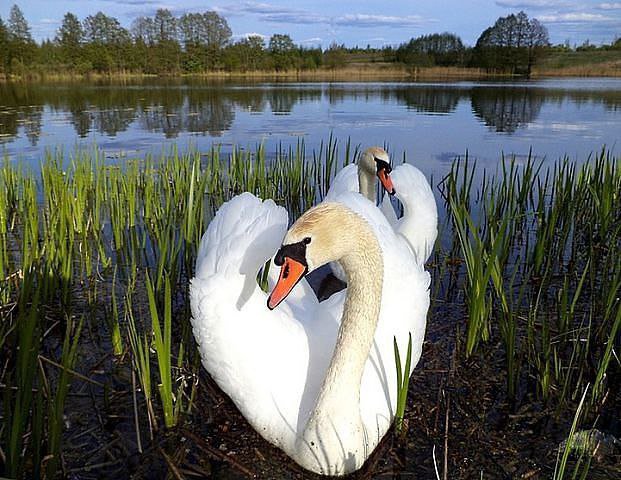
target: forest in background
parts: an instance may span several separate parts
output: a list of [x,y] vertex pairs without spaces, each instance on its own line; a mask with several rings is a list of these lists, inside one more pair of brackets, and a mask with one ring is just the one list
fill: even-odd
[[458,35],[446,32],[419,36],[396,46],[378,48],[333,44],[326,48],[296,45],[289,34],[276,33],[269,37],[251,36],[234,41],[231,29],[225,18],[215,12],[189,13],[176,17],[168,9],[159,9],[154,16],[137,17],[128,30],[115,18],[100,12],[80,20],[74,13],[66,13],[54,38],[37,42],[33,39],[30,27],[19,6],[13,5],[7,20],[0,18],[0,76],[7,78],[23,78],[51,75],[130,74],[172,75],[217,72],[274,72],[332,70],[371,64],[404,68],[450,67],[479,69],[488,73],[530,76],[534,66],[541,64],[553,69],[572,67],[597,60],[610,63],[621,71],[621,38],[614,39],[610,44],[596,46],[587,41],[579,46],[551,45],[546,27],[523,12],[502,17],[482,32],[474,46],[466,46]]

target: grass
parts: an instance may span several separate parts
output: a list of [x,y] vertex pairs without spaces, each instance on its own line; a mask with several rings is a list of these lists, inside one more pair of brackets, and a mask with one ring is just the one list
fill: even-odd
[[[226,156],[216,147],[205,153],[169,151],[158,158],[105,160],[99,151],[48,152],[36,174],[6,159],[0,169],[0,347],[4,360],[0,372],[1,406],[0,449],[6,459],[0,473],[11,478],[52,477],[63,474],[60,456],[68,446],[62,415],[78,401],[72,395],[86,382],[109,404],[119,396],[112,379],[135,396],[132,409],[138,442],[141,446],[140,424],[148,423],[149,441],[139,451],[148,451],[164,434],[188,425],[203,412],[195,412],[200,364],[189,323],[188,287],[199,241],[211,217],[223,202],[245,190],[285,205],[293,219],[323,198],[336,171],[359,155],[359,147],[329,137],[316,151],[307,152],[304,142],[278,149],[270,158],[260,144],[253,150],[234,149]],[[439,186],[445,201],[443,233],[434,256],[433,295],[435,304],[452,304],[458,316],[449,319],[459,331],[455,338],[462,364],[500,356],[506,385],[505,400],[516,408],[525,402],[541,402],[563,426],[580,405],[577,424],[593,424],[614,398],[614,380],[621,368],[617,355],[621,323],[621,265],[618,260],[621,246],[621,172],[617,159],[604,150],[581,164],[566,160],[543,164],[530,159],[521,164],[502,157],[497,172],[481,171],[471,159],[458,159]],[[404,362],[395,343],[395,366],[398,377],[397,431],[407,436],[407,392],[412,390],[408,377],[411,343]],[[88,358],[94,343],[109,354],[105,362]],[[572,458],[561,457],[558,468],[562,479]],[[258,282],[266,289],[268,264],[257,275]],[[88,378],[95,371],[103,371],[101,381]],[[117,371],[130,373],[116,378]]]
[[404,431],[404,420],[407,397],[409,386],[412,351],[412,343],[411,332],[408,335],[408,344],[404,367],[402,369],[401,358],[396,337],[394,340],[394,348],[395,364],[397,375],[397,402],[395,414],[395,428],[397,433],[400,434]]
[[[574,444],[576,439],[577,430],[581,415],[585,404],[584,402],[588,392],[589,385],[587,385],[578,405],[567,439],[563,448],[559,447],[558,455],[553,476],[554,480],[561,480],[565,478],[565,471],[567,468],[569,457],[571,453],[575,448]],[[577,469],[572,477],[572,478],[576,478]],[[588,473],[588,466],[584,471]],[[579,459],[582,460],[582,455]]]
[[[217,79],[290,80],[342,81],[363,80],[379,80],[418,79],[438,80],[495,78],[500,75],[486,73],[484,69],[465,67],[413,67],[393,62],[365,62],[356,61],[335,68],[329,67],[321,67],[313,69],[307,69],[240,71],[229,71],[221,70],[190,74],[186,73],[174,75],[176,77]],[[72,72],[53,72],[30,71],[19,74],[15,73],[4,79],[0,75],[0,81],[36,81],[57,82],[78,81],[86,79],[90,81],[115,80],[123,81],[159,77],[154,74],[123,72],[98,73],[94,72],[83,74]],[[163,75],[164,78],[171,75]]]
[[534,76],[584,76],[588,77],[617,76],[621,76],[621,52],[618,50],[594,50],[592,51],[579,51],[555,52],[551,54],[534,67],[533,72]]

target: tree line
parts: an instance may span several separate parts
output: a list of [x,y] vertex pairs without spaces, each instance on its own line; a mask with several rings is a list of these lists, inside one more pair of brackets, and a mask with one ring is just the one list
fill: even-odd
[[[279,71],[342,67],[351,62],[393,62],[416,67],[437,66],[479,67],[490,71],[529,74],[533,65],[551,49],[547,29],[535,19],[531,19],[523,12],[502,17],[481,34],[474,47],[467,47],[456,34],[440,33],[413,38],[397,47],[387,46],[380,49],[355,47],[333,44],[326,49],[296,45],[288,34],[275,33],[267,41],[261,36],[249,36],[233,42],[232,32],[225,18],[212,11],[189,13],[176,17],[168,9],[160,9],[152,16],[136,18],[129,29],[123,27],[117,19],[100,12],[80,20],[74,13],[66,13],[54,38],[37,43],[33,39],[30,27],[20,8],[14,4],[6,22],[0,16],[0,74],[21,75],[40,72],[87,74],[92,72],[162,74],[197,73],[213,71]],[[621,41],[616,40],[609,48],[621,48]]]

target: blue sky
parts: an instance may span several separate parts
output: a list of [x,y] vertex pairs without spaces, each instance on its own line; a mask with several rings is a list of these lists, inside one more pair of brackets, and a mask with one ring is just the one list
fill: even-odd
[[[274,33],[289,33],[296,42],[307,45],[328,45],[334,41],[348,45],[375,46],[399,43],[407,39],[428,33],[447,31],[457,33],[468,45],[473,45],[481,32],[499,17],[521,10],[538,19],[548,27],[552,43],[561,43],[568,39],[571,44],[580,44],[588,39],[593,43],[608,43],[621,34],[621,1],[539,0],[401,0],[389,2],[384,0],[321,0],[311,1],[261,0],[257,1],[203,0],[23,0],[17,2],[30,24],[35,39],[52,38],[64,14],[70,10],[81,19],[100,10],[116,18],[127,28],[138,15],[153,15],[158,8],[167,8],[177,15],[214,9],[226,18],[236,38],[251,34],[270,35]],[[2,0],[0,7],[0,15],[6,21],[12,4],[11,0]]]

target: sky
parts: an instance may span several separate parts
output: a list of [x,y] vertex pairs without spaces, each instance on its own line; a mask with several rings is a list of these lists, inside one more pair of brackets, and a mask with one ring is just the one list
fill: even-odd
[[380,47],[384,45],[396,45],[413,37],[425,34],[446,31],[458,34],[467,45],[474,45],[480,33],[499,17],[523,10],[531,17],[538,18],[549,30],[551,42],[579,45],[587,40],[595,44],[608,43],[621,36],[621,1],[581,0],[319,0],[312,1],[270,0],[253,1],[206,0],[17,0],[1,0],[0,15],[6,22],[12,3],[19,5],[31,27],[34,40],[53,38],[64,14],[69,11],[77,15],[81,20],[100,11],[117,18],[128,29],[137,16],[152,16],[158,8],[167,8],[177,15],[189,12],[216,11],[227,19],[235,39],[255,33],[267,37],[274,33],[289,33],[296,43],[311,46],[320,45],[325,47],[334,42],[341,44]]

